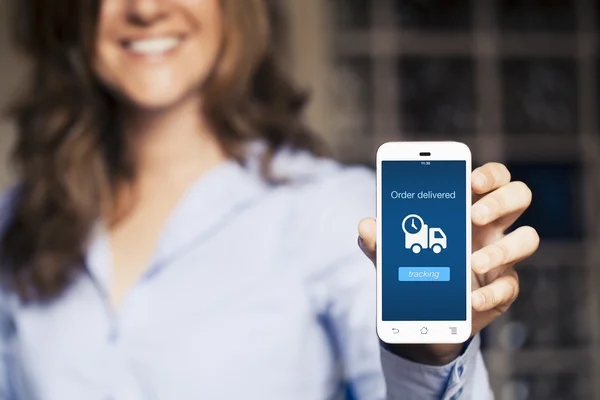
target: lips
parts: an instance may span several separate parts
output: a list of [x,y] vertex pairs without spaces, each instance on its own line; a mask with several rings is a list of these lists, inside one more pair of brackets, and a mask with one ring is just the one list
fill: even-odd
[[164,36],[162,37],[155,37],[124,41],[123,46],[129,51],[139,55],[148,56],[154,56],[163,54],[171,51],[177,48],[183,41],[183,36]]

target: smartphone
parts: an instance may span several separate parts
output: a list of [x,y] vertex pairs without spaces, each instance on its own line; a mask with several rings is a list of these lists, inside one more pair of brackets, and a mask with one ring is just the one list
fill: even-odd
[[471,165],[471,152],[465,144],[457,142],[388,142],[379,147],[377,155],[377,332],[381,340],[387,343],[464,343],[471,335]]

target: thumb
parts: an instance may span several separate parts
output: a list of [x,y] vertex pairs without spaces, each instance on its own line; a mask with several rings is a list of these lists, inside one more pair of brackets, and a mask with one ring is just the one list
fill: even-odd
[[365,254],[368,258],[375,262],[376,254],[376,232],[377,228],[375,219],[371,218],[365,218],[359,222],[358,229],[359,235],[358,242],[360,247]]

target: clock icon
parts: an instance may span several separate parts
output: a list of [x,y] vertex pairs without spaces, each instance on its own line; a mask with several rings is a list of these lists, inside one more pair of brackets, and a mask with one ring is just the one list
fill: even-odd
[[404,232],[408,234],[415,234],[421,231],[423,225],[423,221],[421,217],[415,214],[410,214],[403,219],[402,225]]

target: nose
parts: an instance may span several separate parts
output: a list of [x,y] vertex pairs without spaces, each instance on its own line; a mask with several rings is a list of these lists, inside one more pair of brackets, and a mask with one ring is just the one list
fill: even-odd
[[134,23],[141,25],[149,25],[156,22],[161,19],[166,15],[166,7],[164,3],[169,0],[127,0],[127,12],[129,20]]

